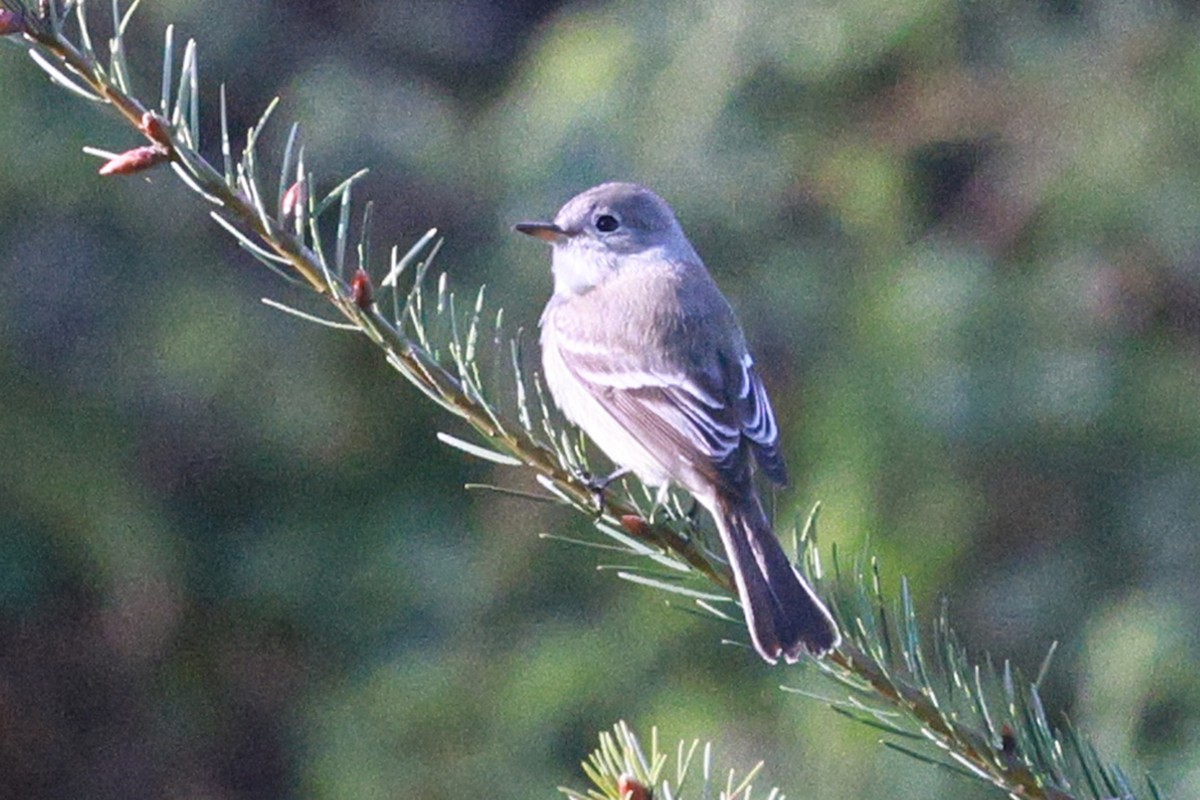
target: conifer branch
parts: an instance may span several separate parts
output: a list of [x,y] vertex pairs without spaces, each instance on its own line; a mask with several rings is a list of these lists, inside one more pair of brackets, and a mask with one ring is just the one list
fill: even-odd
[[[114,1],[107,60],[98,57],[83,0],[0,0],[0,36],[20,37],[34,62],[57,84],[82,98],[114,108],[147,142],[119,154],[88,148],[107,159],[100,171],[105,176],[128,175],[169,165],[182,182],[212,207],[210,215],[251,256],[284,279],[328,303],[342,322],[267,299],[268,304],[306,320],[366,335],[390,365],[440,407],[467,423],[479,437],[479,444],[443,432],[438,439],[474,457],[531,471],[545,496],[492,486],[478,487],[559,502],[590,516],[605,540],[587,543],[633,560],[621,565],[620,577],[674,594],[699,614],[740,623],[740,615],[722,610],[733,606],[731,574],[676,495],[661,509],[649,493],[624,481],[599,502],[587,476],[588,458],[580,438],[552,411],[539,378],[527,374],[518,339],[507,341],[507,374],[490,374],[480,366],[481,341],[505,342],[501,314],[487,315],[483,289],[462,309],[443,272],[432,292],[425,281],[441,243],[433,229],[402,253],[393,247],[382,282],[371,281],[370,204],[356,217],[352,193],[366,171],[352,175],[318,199],[297,126],[289,129],[278,176],[264,177],[258,152],[276,103],[271,103],[235,153],[221,90],[221,166],[214,166],[200,152],[199,59],[195,42],[186,43],[175,82],[174,30],[166,29],[160,103],[153,109],[134,96],[123,39],[137,2],[122,14]],[[822,698],[837,712],[879,730],[892,749],[991,784],[1011,796],[1049,800],[1136,798],[1133,782],[1117,767],[1104,764],[1091,746],[1073,727],[1052,728],[1043,708],[1036,682],[1025,681],[1011,664],[973,663],[954,635],[943,610],[932,627],[932,648],[926,647],[907,583],[902,581],[898,603],[887,599],[876,561],[848,570],[834,550],[831,577],[824,576],[815,542],[816,510],[798,536],[805,570],[828,600],[845,639],[840,649],[814,664],[846,697]],[[602,746],[606,759],[637,745],[631,734],[619,726],[616,742]],[[669,786],[647,771],[636,776],[668,798]],[[599,796],[614,798],[618,783],[593,762],[606,781]],[[1160,790],[1147,778],[1144,797],[1161,798]],[[511,393],[511,402],[502,405],[488,398]],[[333,227],[332,250],[323,240]]]
[[776,788],[756,796],[753,783],[764,765],[761,761],[740,777],[734,770],[720,771],[715,768],[712,743],[678,741],[673,751],[661,749],[657,729],[652,729],[648,751],[626,723],[622,720],[614,726],[613,731],[600,733],[600,745],[581,766],[594,787],[584,792],[565,787],[559,787],[569,800],[649,800],[653,797],[663,800],[682,800],[687,797],[712,798],[719,800],[750,800],[759,795],[766,800],[784,800],[784,795]]

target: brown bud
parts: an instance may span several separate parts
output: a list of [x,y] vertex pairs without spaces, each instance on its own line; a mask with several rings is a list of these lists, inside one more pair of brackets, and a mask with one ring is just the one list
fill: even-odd
[[369,274],[360,267],[354,274],[351,281],[351,296],[355,305],[364,310],[368,309],[373,304],[373,287]]
[[282,202],[282,215],[287,218],[301,209],[305,201],[303,180],[300,180],[293,183],[285,192]]
[[112,158],[99,169],[99,175],[129,175],[149,169],[167,160],[168,152],[155,144],[132,149]]
[[0,36],[5,36],[24,32],[23,20],[18,13],[0,8]]
[[1001,728],[1001,748],[1004,755],[1009,756],[1015,756],[1017,752],[1017,747],[1016,734],[1010,724],[1004,723]]
[[644,539],[649,537],[649,527],[646,522],[642,517],[635,515],[624,515],[619,518],[620,525],[631,535]]
[[1008,770],[1017,769],[1020,765],[1020,755],[1016,733],[1010,724],[1004,723],[1001,728],[1001,746],[999,754],[1001,761]]
[[157,113],[148,111],[143,114],[139,128],[146,136],[154,142],[165,147],[171,144],[169,124],[166,119]]
[[653,794],[651,789],[628,774],[622,774],[618,779],[618,789],[623,800],[652,800]]

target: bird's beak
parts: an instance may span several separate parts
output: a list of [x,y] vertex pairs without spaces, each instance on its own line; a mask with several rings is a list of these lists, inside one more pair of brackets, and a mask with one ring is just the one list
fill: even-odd
[[565,241],[567,237],[567,233],[555,224],[548,222],[522,222],[513,226],[515,231],[541,239],[551,244],[556,244]]

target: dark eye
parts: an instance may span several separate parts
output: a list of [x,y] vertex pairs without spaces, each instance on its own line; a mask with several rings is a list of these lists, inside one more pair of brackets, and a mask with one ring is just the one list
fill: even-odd
[[608,214],[602,214],[595,219],[595,227],[601,232],[611,232],[619,228],[620,224],[616,217]]

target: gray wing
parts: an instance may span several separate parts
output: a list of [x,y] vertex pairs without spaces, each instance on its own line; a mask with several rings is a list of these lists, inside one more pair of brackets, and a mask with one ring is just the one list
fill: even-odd
[[736,359],[718,358],[708,371],[670,372],[636,365],[637,358],[625,359],[586,348],[573,348],[570,339],[559,339],[559,352],[566,367],[598,399],[608,412],[666,465],[680,460],[722,484],[738,485],[749,480],[749,456],[752,452],[764,472],[776,483],[787,483],[786,465],[779,449],[779,430],[768,396],[748,353]]

